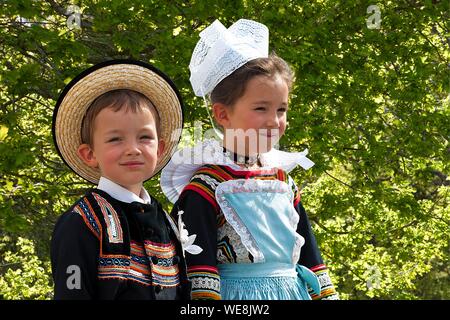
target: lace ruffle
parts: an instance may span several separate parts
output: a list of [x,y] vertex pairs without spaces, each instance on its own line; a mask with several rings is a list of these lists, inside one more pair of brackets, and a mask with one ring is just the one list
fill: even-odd
[[[216,190],[216,198],[228,223],[232,226],[239,236],[240,236],[242,243],[254,258],[254,262],[264,262],[264,256],[262,252],[259,248],[255,240],[234,209],[228,201],[225,196],[226,190],[222,191],[221,186],[225,184],[225,183],[220,184]],[[241,181],[239,180],[232,180],[235,181]]]

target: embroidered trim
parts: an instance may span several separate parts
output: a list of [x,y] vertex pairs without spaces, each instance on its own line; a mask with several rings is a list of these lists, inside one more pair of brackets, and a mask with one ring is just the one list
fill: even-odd
[[97,202],[100,208],[104,218],[107,228],[108,239],[110,243],[123,243],[123,233],[120,221],[117,213],[109,202],[105,199],[96,193],[92,192],[92,194]]
[[200,179],[210,186],[212,190],[215,190],[217,186],[218,186],[220,182],[215,179],[212,178],[212,177],[202,174],[197,174],[192,177],[192,179],[200,178],[198,179]]
[[216,197],[218,193],[222,194],[224,193],[259,192],[262,190],[265,192],[280,193],[287,193],[291,204],[293,200],[293,195],[292,190],[290,190],[285,182],[278,180],[243,179],[237,179],[235,180],[230,180],[222,183],[217,187],[221,191],[216,190]]
[[[145,247],[133,241],[130,243],[131,251],[130,256],[118,256],[110,255],[100,256],[98,262],[98,278],[102,280],[109,279],[118,279],[134,281],[146,286],[155,285],[160,285],[164,287],[174,287],[180,284],[178,265],[174,265],[173,257],[175,256],[175,247],[171,245],[158,248],[153,244],[149,245],[153,247],[147,251],[147,244]],[[151,261],[149,257],[155,257],[159,260],[156,264],[152,264],[152,269],[150,266]],[[147,252],[153,253],[149,256]]]
[[143,254],[150,258],[152,262],[152,266],[151,271],[154,285],[159,285],[169,287],[175,286],[179,284],[179,269],[177,264],[174,264],[174,258],[176,254],[175,246],[173,242],[166,244],[155,243],[150,241],[144,241],[144,249]]
[[201,277],[197,276],[199,277],[194,277],[191,279],[192,285],[192,289],[206,289],[213,290],[217,292],[220,292],[220,281],[217,279],[212,278],[208,277]]
[[77,205],[73,208],[73,211],[79,214],[83,219],[86,225],[94,235],[95,236],[100,240],[101,238],[101,225],[97,218],[93,212],[94,212],[90,205],[88,200],[86,199],[88,198],[83,198],[83,199],[79,201]]
[[311,269],[316,275],[319,281],[321,287],[321,291],[320,295],[313,294],[311,290],[309,292],[313,300],[339,300],[339,296],[335,289],[330,277],[327,269],[325,265],[320,265],[312,268]]
[[220,263],[252,263],[249,252],[245,246],[242,243],[241,237],[229,223],[225,223],[222,227],[218,228],[218,234],[217,257],[217,261]]
[[217,268],[209,266],[195,266],[188,269],[188,277],[192,284],[191,297],[193,299],[211,299],[218,300],[221,298],[220,293],[220,277],[218,274]]

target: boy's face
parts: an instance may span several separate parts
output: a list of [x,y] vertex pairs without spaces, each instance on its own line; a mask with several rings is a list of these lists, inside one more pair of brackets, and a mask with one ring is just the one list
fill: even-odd
[[[135,113],[124,108],[116,112],[110,108],[104,108],[97,116],[94,123],[93,142],[92,146],[84,145],[85,151],[83,151],[83,144],[79,149],[79,154],[89,166],[98,166],[102,175],[125,188],[139,195],[142,187],[142,183],[153,175],[158,159],[164,148],[164,143],[158,140],[155,115],[147,108],[143,108]],[[87,155],[83,157],[83,152]]]
[[233,106],[219,106],[214,110],[216,120],[225,129],[225,137],[229,143],[234,141],[235,153],[251,155],[257,153],[263,153],[269,151],[278,141],[281,136],[285,133],[287,112],[288,108],[289,89],[286,83],[281,76],[275,75],[274,77],[260,76],[256,76],[248,82],[243,96],[239,98]]

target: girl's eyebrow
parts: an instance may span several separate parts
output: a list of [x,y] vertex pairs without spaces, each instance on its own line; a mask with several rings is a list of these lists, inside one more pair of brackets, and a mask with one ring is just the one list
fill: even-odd
[[260,105],[267,106],[271,104],[269,103],[271,102],[262,100],[260,101],[256,101],[251,104],[255,106],[257,106],[255,105],[262,106]]
[[[272,104],[268,101],[262,100],[260,101],[256,101],[251,104],[255,105],[268,105]],[[288,104],[287,102],[283,102],[279,105],[284,106],[286,106],[287,108]]]

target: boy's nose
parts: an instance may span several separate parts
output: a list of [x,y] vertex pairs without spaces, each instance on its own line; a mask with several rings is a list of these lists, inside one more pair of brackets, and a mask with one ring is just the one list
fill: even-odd
[[134,142],[129,142],[127,145],[126,153],[130,155],[136,155],[141,154],[141,150],[140,150],[138,145],[137,143],[133,141]]

